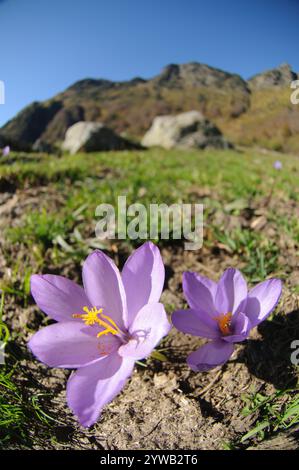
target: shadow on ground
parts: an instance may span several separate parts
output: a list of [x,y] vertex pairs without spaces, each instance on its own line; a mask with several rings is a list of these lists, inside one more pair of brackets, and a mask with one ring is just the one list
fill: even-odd
[[261,336],[261,339],[252,339],[248,340],[243,351],[242,357],[240,359],[245,362],[250,373],[263,380],[272,384],[278,389],[285,389],[291,387],[295,387],[298,379],[294,370],[294,366],[291,362],[291,354],[295,351],[291,347],[291,343],[295,340],[299,340],[299,310],[295,310],[285,315],[279,314],[275,316],[273,320],[264,322],[258,326],[258,331]]

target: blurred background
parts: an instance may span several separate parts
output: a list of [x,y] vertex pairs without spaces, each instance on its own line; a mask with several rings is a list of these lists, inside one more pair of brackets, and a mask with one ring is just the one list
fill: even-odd
[[101,0],[73,1],[4,0],[0,2],[1,32],[1,79],[6,85],[6,105],[0,107],[0,136],[3,142],[19,149],[29,149],[38,141],[36,148],[42,150],[63,141],[67,127],[80,120],[103,122],[116,131],[140,140],[156,115],[175,114],[185,111],[198,110],[219,127],[226,137],[234,143],[249,145],[255,144],[272,149],[299,152],[298,127],[298,108],[290,104],[290,82],[296,79],[299,69],[297,23],[299,4],[296,0],[252,0],[249,8],[246,1],[210,2],[191,0],[157,1],[114,0],[107,2]]

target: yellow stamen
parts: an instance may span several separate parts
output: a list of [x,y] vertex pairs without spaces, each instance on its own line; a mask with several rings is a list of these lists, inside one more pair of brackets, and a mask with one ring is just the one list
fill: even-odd
[[225,314],[215,317],[215,319],[218,323],[219,328],[223,335],[227,335],[231,334],[230,324],[231,324],[232,313],[228,312],[230,313]]
[[72,314],[73,318],[78,318],[82,319],[87,326],[91,326],[97,324],[105,328],[106,329],[98,333],[97,337],[111,333],[111,334],[115,335],[121,332],[116,324],[109,316],[102,313],[104,309],[100,308],[94,307],[90,309],[86,306],[82,309],[87,313],[83,314]]
[[87,313],[85,314],[72,314],[73,318],[78,318],[82,319],[85,323],[86,325],[90,326],[95,324],[98,320],[98,314],[100,314],[101,313],[103,309],[98,309],[95,307],[94,307],[90,310],[89,311],[88,307],[83,307],[83,310]]
[[119,329],[116,324],[109,316],[102,314],[101,313],[101,317],[107,319],[110,323],[111,324],[113,325],[115,329],[119,331]]

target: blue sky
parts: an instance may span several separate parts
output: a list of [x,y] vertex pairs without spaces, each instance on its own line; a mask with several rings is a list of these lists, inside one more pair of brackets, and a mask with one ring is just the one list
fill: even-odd
[[0,78],[6,84],[6,104],[0,106],[0,126],[26,105],[35,100],[45,100],[80,79],[90,77],[123,80],[138,76],[148,78],[159,73],[162,67],[168,63],[201,62],[240,74],[246,78],[262,70],[274,67],[283,62],[289,62],[295,70],[299,72],[299,0],[94,0],[0,0],[0,49],[1,53]]

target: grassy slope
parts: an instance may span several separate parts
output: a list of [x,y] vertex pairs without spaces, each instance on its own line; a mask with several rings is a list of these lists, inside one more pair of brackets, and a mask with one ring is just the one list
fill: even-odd
[[256,90],[252,92],[251,99],[251,104],[249,110],[237,119],[228,121],[218,122],[223,132],[229,136],[231,140],[240,144],[249,145],[255,144],[261,147],[282,151],[299,153],[299,106],[291,104],[290,100],[291,90],[287,88],[272,88],[270,89]]
[[[205,246],[211,250],[216,246],[224,247],[232,257],[237,257],[250,282],[256,282],[266,276],[279,275],[286,278],[289,268],[279,256],[279,240],[286,233],[296,247],[299,242],[299,229],[297,216],[284,216],[284,208],[269,207],[267,216],[276,230],[271,238],[265,233],[247,228],[226,228],[216,219],[215,214],[225,215],[231,218],[239,218],[247,207],[262,207],[274,187],[273,198],[277,198],[282,205],[299,200],[299,162],[294,158],[282,156],[283,169],[280,173],[273,169],[274,156],[250,152],[244,153],[232,151],[223,152],[210,150],[201,152],[163,151],[155,149],[147,152],[109,153],[56,157],[37,155],[12,155],[0,164],[0,187],[17,190],[22,194],[36,190],[40,196],[38,208],[27,205],[18,218],[12,218],[4,230],[2,256],[11,270],[10,276],[4,275],[0,285],[5,293],[6,298],[22,307],[27,306],[29,301],[29,277],[32,272],[46,272],[49,266],[60,270],[69,263],[78,266],[94,245],[94,212],[97,205],[104,202],[116,204],[117,195],[127,195],[128,203],[139,201],[146,205],[150,203],[205,202]],[[39,397],[28,397],[25,390],[19,388],[17,379],[21,356],[11,353],[8,365],[0,368],[0,441],[4,447],[17,439],[30,447],[31,434],[27,427],[38,429],[44,439],[50,439],[49,431],[52,420],[40,405]],[[286,393],[282,408],[274,396],[271,405],[277,412],[275,424],[278,428],[287,406],[297,399],[293,392]],[[11,331],[14,344],[22,343],[22,334]],[[271,413],[266,406],[260,406],[263,420]],[[253,396],[250,406],[254,408],[256,396]],[[3,318],[6,322],[4,302]],[[39,192],[42,186],[47,193]]]

